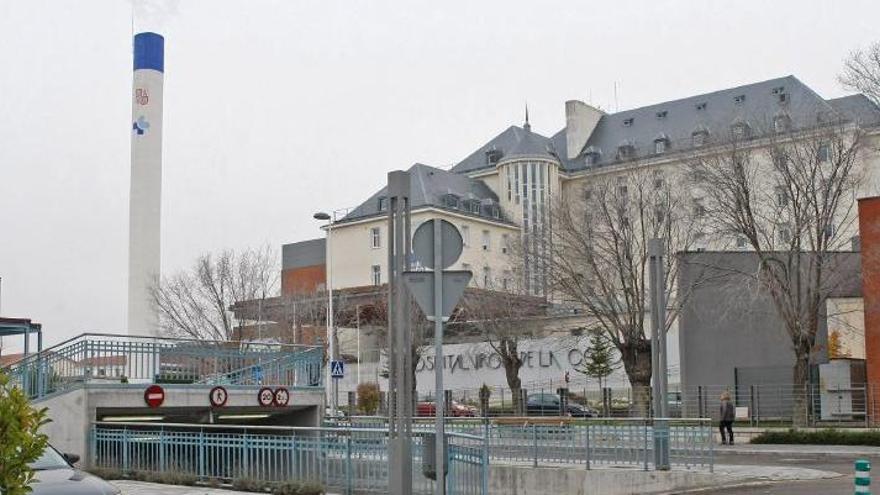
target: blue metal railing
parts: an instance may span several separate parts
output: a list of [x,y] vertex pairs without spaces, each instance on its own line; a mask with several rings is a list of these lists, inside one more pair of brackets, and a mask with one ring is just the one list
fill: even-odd
[[[677,466],[713,471],[714,467],[714,430],[710,419],[700,418],[691,419],[681,418],[661,420],[667,428],[654,428],[655,419],[633,418],[608,418],[582,419],[542,417],[462,418],[446,418],[447,431],[485,436],[488,444],[488,454],[493,462],[529,463],[536,467],[549,464],[583,464],[588,468],[600,466],[635,466],[645,470],[654,469],[654,456],[655,440],[661,438],[669,442],[670,463]],[[372,416],[355,416],[335,424],[359,428],[386,428],[387,418]],[[419,418],[414,421],[413,431],[433,431],[433,419]]]
[[86,383],[217,383],[251,385],[260,384],[315,388],[322,387],[322,369],[323,348],[314,346],[254,343],[230,341],[211,341],[104,334],[83,334],[14,363],[5,371],[11,376],[13,383],[27,392],[30,397],[36,399]]
[[[320,483],[328,490],[341,493],[387,493],[389,470],[387,457],[388,433],[387,429],[268,427],[238,427],[232,426],[135,423],[97,423],[92,428],[90,460],[94,467],[113,469],[125,472],[178,472],[193,475],[203,481],[217,481],[230,483],[240,478],[265,482],[308,481]],[[488,448],[484,437],[455,433],[449,435],[447,493],[451,495],[486,495],[488,476]],[[420,494],[433,494],[433,481],[424,477],[421,471],[422,436],[416,435],[413,447],[413,492]]]

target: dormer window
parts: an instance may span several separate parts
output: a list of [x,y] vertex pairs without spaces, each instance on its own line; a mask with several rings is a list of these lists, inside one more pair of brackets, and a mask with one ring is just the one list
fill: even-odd
[[447,194],[444,198],[444,205],[449,208],[459,208],[459,197],[454,194]]
[[500,150],[493,148],[485,152],[486,158],[486,163],[489,165],[493,165],[498,163],[504,154]]
[[593,146],[589,146],[584,153],[585,166],[592,166],[598,164],[601,158],[601,153],[599,149]]
[[700,147],[705,145],[708,141],[709,135],[709,131],[705,128],[697,128],[692,134],[692,145],[695,147]]
[[705,102],[700,102],[695,105],[696,110],[698,111],[702,111],[706,109],[707,107],[707,103]]
[[746,96],[744,95],[738,95],[734,97],[734,102],[736,105],[740,105],[744,103],[746,99]]
[[385,211],[387,206],[386,196],[380,196],[377,201],[377,208],[379,212]]
[[661,154],[666,152],[669,146],[670,140],[665,134],[661,134],[654,139],[654,150],[655,154]]
[[481,204],[479,200],[473,200],[469,202],[469,209],[471,213],[480,215],[481,209]]
[[750,127],[748,123],[744,122],[737,122],[731,125],[731,134],[734,139],[744,139],[749,137],[750,133]]
[[791,118],[786,114],[780,114],[774,117],[774,128],[775,132],[780,133],[790,130],[791,126]]
[[669,113],[665,110],[664,110],[656,113],[656,118],[661,120],[666,118],[668,114]]
[[635,146],[630,142],[625,142],[618,146],[618,150],[617,157],[619,159],[626,159],[631,158],[635,156]]
[[623,126],[626,127],[630,127],[633,125],[634,119],[635,118],[627,118],[623,120]]

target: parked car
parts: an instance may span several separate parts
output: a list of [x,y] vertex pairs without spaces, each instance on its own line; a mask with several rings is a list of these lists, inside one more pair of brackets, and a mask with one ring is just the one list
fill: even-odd
[[98,477],[77,469],[72,465],[79,460],[79,456],[72,454],[62,454],[50,446],[43,452],[43,455],[30,465],[35,471],[35,481],[30,485],[32,489],[32,495],[116,495],[120,494],[120,490],[109,483]]
[[[556,393],[538,393],[533,395],[529,395],[527,401],[527,414],[530,416],[560,416],[560,408],[561,398]],[[598,416],[598,412],[588,407],[576,403],[568,402],[565,415],[575,417],[594,417]]]
[[[461,417],[474,417],[478,414],[476,408],[460,403],[456,401],[452,401],[450,408],[452,413],[446,416]],[[427,401],[418,403],[416,412],[417,416],[435,416],[435,405],[433,401]]]

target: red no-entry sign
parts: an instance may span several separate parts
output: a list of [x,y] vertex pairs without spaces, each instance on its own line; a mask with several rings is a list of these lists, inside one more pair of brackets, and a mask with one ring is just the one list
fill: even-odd
[[165,397],[165,393],[162,387],[158,385],[151,385],[145,390],[144,395],[144,399],[147,405],[152,408],[156,408],[162,405]]

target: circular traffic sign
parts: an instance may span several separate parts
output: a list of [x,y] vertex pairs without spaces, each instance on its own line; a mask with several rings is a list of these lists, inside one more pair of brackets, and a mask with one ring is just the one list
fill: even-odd
[[217,386],[212,388],[209,394],[209,398],[210,402],[213,407],[224,407],[228,399],[228,392],[223,386]]
[[285,387],[280,387],[275,390],[274,395],[274,405],[282,407],[288,404],[290,396],[289,392]]
[[258,401],[260,405],[265,407],[272,406],[275,399],[275,395],[272,389],[267,387],[259,389],[258,396]]
[[[412,241],[413,257],[425,268],[434,269],[434,220],[432,219],[424,222],[417,228]],[[445,269],[451,266],[458,260],[462,253],[463,245],[462,237],[457,227],[448,221],[441,219],[440,236],[442,241],[441,250],[441,269]]]
[[164,401],[165,395],[164,391],[162,387],[158,385],[151,385],[144,391],[144,399],[147,405],[152,408],[157,408],[162,405]]

